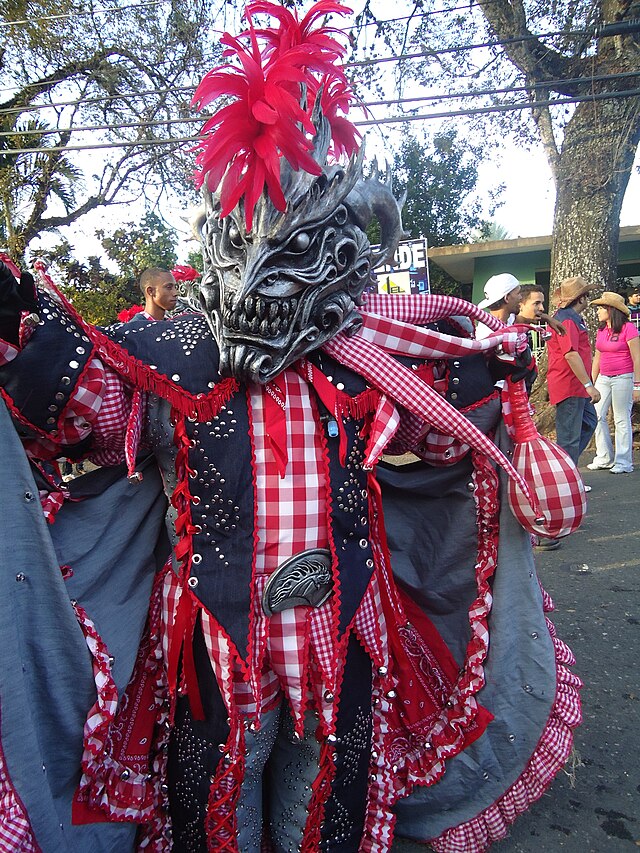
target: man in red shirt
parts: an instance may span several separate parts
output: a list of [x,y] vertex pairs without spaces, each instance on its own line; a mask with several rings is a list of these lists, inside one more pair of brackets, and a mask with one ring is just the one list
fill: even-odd
[[591,380],[591,349],[586,326],[581,315],[588,305],[588,295],[594,288],[583,278],[579,276],[564,280],[554,292],[551,300],[559,307],[554,317],[563,324],[567,332],[563,337],[554,332],[548,342],[548,368],[547,381],[550,402],[556,406],[556,426],[557,442],[569,455],[577,466],[580,455],[589,442],[595,430],[597,418],[594,406],[601,397]]

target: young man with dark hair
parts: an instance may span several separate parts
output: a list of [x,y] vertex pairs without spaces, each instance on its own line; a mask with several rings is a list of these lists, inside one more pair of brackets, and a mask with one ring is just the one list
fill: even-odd
[[[514,322],[520,303],[521,285],[516,277],[508,273],[501,273],[489,278],[484,287],[485,298],[477,305],[509,326]],[[477,323],[476,338],[486,338],[492,330],[483,323]]]
[[515,322],[519,324],[530,325],[546,324],[559,335],[564,335],[566,332],[563,325],[556,319],[550,316],[544,312],[544,293],[538,285],[534,284],[526,284],[521,286],[520,291],[520,307]]
[[178,297],[178,286],[173,275],[170,271],[160,268],[149,268],[142,273],[139,284],[140,289],[145,300],[144,311],[146,318],[158,321],[164,320],[167,312],[175,308]]
[[640,287],[636,287],[627,292],[627,306],[630,313],[629,318],[631,322],[635,324],[636,327],[640,329]]

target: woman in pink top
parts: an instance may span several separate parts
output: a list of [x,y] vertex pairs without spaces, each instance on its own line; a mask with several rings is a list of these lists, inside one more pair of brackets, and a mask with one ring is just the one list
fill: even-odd
[[[638,328],[628,320],[630,313],[621,295],[611,292],[604,292],[602,296],[590,303],[598,308],[599,328],[596,339],[596,350],[592,366],[592,379],[601,396],[600,402],[596,406],[598,421],[595,433],[596,455],[592,463],[587,466],[591,470],[610,469],[612,473],[628,473],[633,472],[631,412],[633,402],[640,402],[640,342]],[[615,455],[606,418],[611,405],[613,409],[615,429]]]

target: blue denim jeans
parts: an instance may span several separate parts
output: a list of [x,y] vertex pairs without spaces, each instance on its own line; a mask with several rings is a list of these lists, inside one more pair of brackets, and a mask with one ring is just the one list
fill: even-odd
[[[599,375],[595,385],[601,395],[601,400],[596,406],[598,421],[595,434],[596,444],[596,456],[593,463],[603,466],[613,463],[615,467],[627,471],[633,471],[632,450],[632,435],[631,414],[633,402],[633,389],[634,373],[613,376]],[[611,406],[613,410],[615,429],[615,454],[610,434],[607,418]]]
[[556,405],[556,428],[557,442],[568,454],[577,466],[579,458],[593,436],[597,423],[597,414],[593,404],[589,398],[571,397],[562,401]]

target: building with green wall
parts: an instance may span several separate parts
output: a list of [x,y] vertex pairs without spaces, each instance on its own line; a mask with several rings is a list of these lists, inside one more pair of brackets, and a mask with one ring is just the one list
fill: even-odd
[[[512,273],[524,284],[538,284],[548,297],[550,276],[551,236],[546,236],[483,242],[431,248],[428,252],[429,260],[443,269],[454,279],[467,287],[471,287],[472,301],[476,303],[482,300],[484,284],[492,275],[504,272]],[[640,284],[640,225],[621,227],[620,234],[618,275],[632,280],[634,284]]]

